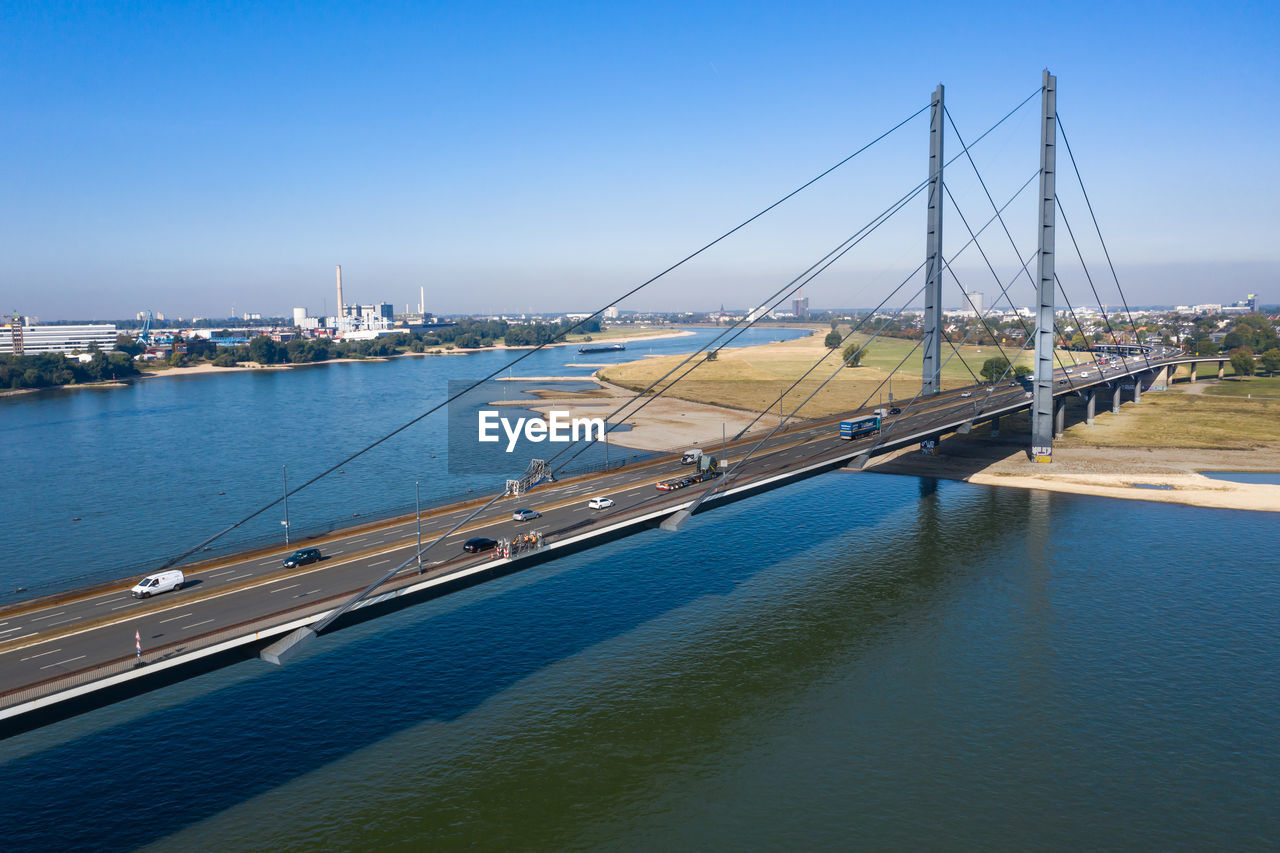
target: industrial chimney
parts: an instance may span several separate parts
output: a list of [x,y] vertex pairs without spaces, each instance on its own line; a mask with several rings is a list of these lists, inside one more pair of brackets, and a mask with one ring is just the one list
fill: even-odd
[[341,266],[337,264],[336,268],[337,290],[337,317],[341,318],[345,315],[342,288],[342,283]]

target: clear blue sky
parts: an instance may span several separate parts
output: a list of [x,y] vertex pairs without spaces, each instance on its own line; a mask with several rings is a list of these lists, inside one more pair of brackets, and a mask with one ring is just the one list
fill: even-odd
[[[8,3],[0,27],[0,179],[2,183],[0,307],[50,319],[130,316],[143,308],[184,316],[333,308],[333,264],[342,263],[348,298],[416,303],[420,284],[433,311],[585,310],[647,277],[829,165],[921,106],[939,81],[962,132],[970,139],[1037,87],[1043,66],[1059,75],[1059,109],[1132,302],[1231,301],[1250,289],[1280,303],[1276,81],[1280,67],[1278,4],[864,4],[841,3],[449,4]],[[626,307],[687,309],[746,304],[802,269],[925,175],[928,129],[922,117],[806,195]],[[806,291],[815,306],[872,304],[923,255],[923,205],[915,204]],[[974,150],[996,196],[1010,194],[1037,167],[1037,102]],[[947,176],[972,222],[985,218],[982,199],[957,163]],[[1033,248],[1033,200],[1025,194],[1010,212],[1021,249]],[[994,295],[996,288],[976,257],[957,262],[966,284]],[[1088,211],[1060,185],[1073,227],[1084,234]],[[959,249],[963,225],[948,210],[947,246]],[[1069,278],[1074,301],[1092,302],[1082,277]],[[1007,270],[1013,250],[992,235]]]

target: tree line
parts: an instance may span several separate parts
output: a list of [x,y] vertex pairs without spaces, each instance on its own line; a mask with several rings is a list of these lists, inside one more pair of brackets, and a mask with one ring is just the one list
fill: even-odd
[[139,375],[139,371],[128,354],[119,352],[106,353],[92,349],[92,359],[84,363],[60,353],[45,353],[29,355],[0,355],[0,388],[16,389],[33,389],[122,379]]

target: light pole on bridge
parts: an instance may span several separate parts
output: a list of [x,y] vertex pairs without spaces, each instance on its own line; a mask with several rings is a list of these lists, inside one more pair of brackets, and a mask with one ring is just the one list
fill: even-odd
[[290,527],[288,507],[287,466],[282,465],[283,495],[285,519],[281,522],[284,528],[285,544],[290,545]]
[[415,512],[417,528],[417,565],[418,573],[422,575],[422,548],[421,525],[420,502],[420,491],[419,482],[415,480]]

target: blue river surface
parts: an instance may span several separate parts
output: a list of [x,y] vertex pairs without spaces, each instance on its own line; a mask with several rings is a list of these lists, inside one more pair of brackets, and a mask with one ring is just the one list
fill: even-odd
[[[293,488],[447,399],[451,388],[498,371],[525,351],[498,351],[311,365],[298,368],[150,378],[123,387],[66,389],[0,399],[0,435],[9,475],[0,479],[0,536],[7,558],[0,565],[0,603],[87,582],[139,576],[282,496],[284,467]],[[465,398],[413,425],[289,500],[289,518],[295,538],[395,512],[413,512],[417,481],[424,505],[501,491],[505,478],[520,475],[532,454],[507,456],[499,445],[477,445],[475,411],[489,401],[519,399],[528,389],[561,386],[520,377],[588,377],[597,365],[694,351],[726,331],[703,327],[682,335],[631,342],[625,352],[577,354],[576,347],[552,347],[536,352]],[[276,506],[228,534],[200,557],[283,539],[284,506]],[[742,332],[731,345],[746,346],[807,335],[802,329],[751,328]],[[594,445],[572,463],[577,467],[605,462],[605,449]],[[470,453],[449,456],[450,439],[461,432]],[[635,457],[637,452],[616,448],[609,461]],[[507,409],[502,414],[517,417],[526,410]]]
[[[1280,836],[1280,524],[1274,515],[1117,500],[866,473],[832,472],[698,515],[678,534],[648,531],[324,637],[283,669],[250,661],[0,742],[0,835],[5,850],[650,849],[1272,850]],[[161,517],[190,475],[154,466],[143,452],[129,469],[107,478],[129,519]],[[350,376],[451,364],[445,359],[330,367],[328,389],[357,389]],[[248,374],[208,380],[149,381],[142,386],[260,389]],[[320,466],[351,442],[310,435],[296,439]],[[136,422],[104,392],[92,396],[120,422]],[[206,441],[216,417],[192,431]],[[166,446],[196,446],[164,433]]]

